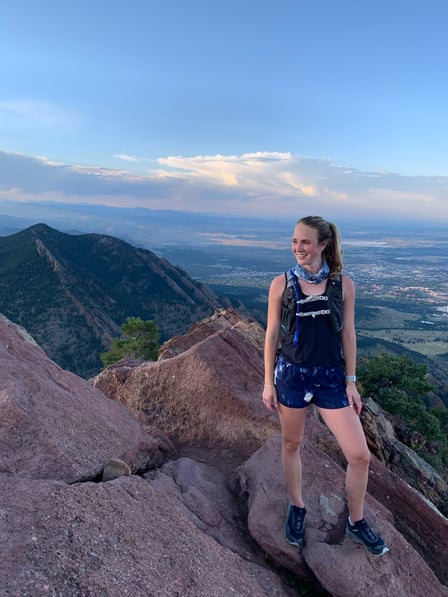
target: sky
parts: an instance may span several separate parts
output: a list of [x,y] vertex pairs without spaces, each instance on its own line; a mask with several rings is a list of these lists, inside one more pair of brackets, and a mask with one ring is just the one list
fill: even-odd
[[448,222],[448,35],[448,2],[444,0],[190,0],[79,0],[70,3],[59,0],[17,0],[3,4],[0,26],[0,199],[14,202],[49,201],[265,217],[298,217],[312,213],[335,219],[343,217]]

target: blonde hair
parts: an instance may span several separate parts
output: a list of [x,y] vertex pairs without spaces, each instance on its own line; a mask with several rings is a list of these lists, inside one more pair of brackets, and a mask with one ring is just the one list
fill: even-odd
[[343,269],[343,253],[340,236],[339,229],[334,223],[330,222],[319,216],[312,216],[301,217],[297,222],[309,227],[314,228],[318,234],[318,241],[327,243],[322,255],[326,260],[330,268],[330,276],[335,277],[340,274]]

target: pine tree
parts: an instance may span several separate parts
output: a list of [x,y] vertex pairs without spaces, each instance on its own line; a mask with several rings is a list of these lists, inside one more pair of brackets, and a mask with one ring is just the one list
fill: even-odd
[[124,358],[131,358],[155,361],[158,357],[160,332],[158,326],[154,321],[150,320],[145,321],[138,317],[129,317],[126,323],[122,324],[121,329],[121,337],[112,339],[112,345],[110,350],[101,354],[100,357],[105,367],[106,367]]

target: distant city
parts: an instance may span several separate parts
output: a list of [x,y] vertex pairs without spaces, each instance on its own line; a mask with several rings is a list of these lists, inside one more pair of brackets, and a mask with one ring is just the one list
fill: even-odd
[[[353,278],[356,284],[358,296],[373,297],[398,301],[417,301],[421,305],[425,305],[430,312],[432,322],[448,320],[448,239],[431,242],[424,240],[386,239],[380,243],[372,244],[348,240],[344,244],[344,254],[345,272]],[[255,286],[267,289],[272,277],[284,271],[294,264],[294,259],[289,250],[215,245],[206,248],[191,248],[183,247],[181,252],[177,246],[161,247],[155,250],[165,257],[172,263],[185,269],[192,277],[212,285],[245,286]]]

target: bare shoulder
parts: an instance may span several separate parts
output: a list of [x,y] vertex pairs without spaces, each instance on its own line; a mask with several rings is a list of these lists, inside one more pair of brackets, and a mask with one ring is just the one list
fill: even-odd
[[278,294],[282,294],[285,288],[286,281],[285,274],[280,274],[273,279],[270,286],[270,292],[277,295]]
[[353,296],[355,293],[355,286],[353,280],[348,276],[344,274],[342,276],[342,284],[343,292],[345,296]]

